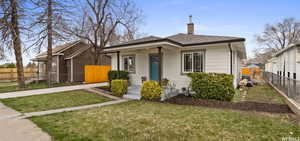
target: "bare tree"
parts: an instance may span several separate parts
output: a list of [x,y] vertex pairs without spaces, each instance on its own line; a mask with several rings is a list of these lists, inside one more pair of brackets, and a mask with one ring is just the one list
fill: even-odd
[[275,52],[274,49],[270,48],[266,48],[268,49],[256,49],[252,52],[254,52],[254,58],[248,60],[247,62],[250,64],[263,64],[267,63],[267,61],[271,58],[272,58],[273,53]]
[[259,36],[257,36],[257,42],[261,44],[266,46],[267,48],[271,48],[277,51],[284,48],[288,45],[293,43],[300,39],[300,22],[295,20],[294,18],[287,18],[277,24],[273,25],[267,24],[263,33]]
[[69,12],[71,11],[66,8],[71,8],[66,4],[72,0],[31,0],[31,1],[36,7],[32,8],[34,9],[32,15],[34,17],[33,19],[30,27],[33,31],[35,36],[30,35],[34,42],[32,46],[29,47],[34,47],[40,52],[46,41],[47,39],[47,58],[46,77],[48,81],[49,87],[51,84],[52,61],[52,47],[55,39],[57,42],[57,40],[61,41],[66,39],[65,35],[61,31],[60,33],[59,27],[61,23],[65,21],[64,15],[67,13],[71,13]]
[[274,25],[268,24],[265,27],[265,29],[261,35],[255,37],[257,41],[261,46],[255,50],[254,51],[254,58],[251,60],[262,64],[266,63],[270,58],[271,58],[274,53],[297,41],[298,40],[300,40],[300,22],[295,20],[294,18],[288,18]]
[[0,61],[2,61],[6,59],[5,52],[3,47],[0,47]]
[[20,88],[25,87],[24,77],[23,62],[22,55],[22,51],[20,35],[20,30],[19,19],[21,16],[20,12],[22,8],[20,8],[19,1],[17,0],[0,0],[0,39],[1,43],[0,44],[0,48],[5,49],[12,49],[14,52],[16,61],[17,73],[17,81],[18,85]]
[[140,11],[136,8],[134,3],[130,0],[85,0],[82,4],[81,12],[76,16],[80,17],[71,25],[66,25],[62,28],[65,32],[69,34],[78,37],[76,38],[87,40],[91,46],[94,50],[94,64],[99,64],[100,62],[99,56],[105,46],[109,44],[112,38],[112,36],[117,34],[117,30],[132,33],[133,30],[137,23],[140,19]]

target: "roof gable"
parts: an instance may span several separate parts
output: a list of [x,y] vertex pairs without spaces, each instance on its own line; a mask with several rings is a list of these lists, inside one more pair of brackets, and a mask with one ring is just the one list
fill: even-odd
[[[77,40],[79,41],[76,41],[72,42],[57,46],[53,48],[52,49],[52,54],[58,54],[63,52],[69,48],[81,42],[82,41]],[[46,51],[44,52],[43,52],[37,55],[36,57],[48,56],[47,55],[47,51]]]

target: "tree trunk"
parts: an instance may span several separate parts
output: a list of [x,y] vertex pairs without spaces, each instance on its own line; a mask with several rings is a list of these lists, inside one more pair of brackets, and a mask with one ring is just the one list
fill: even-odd
[[18,22],[17,4],[17,2],[16,0],[12,0],[11,2],[12,14],[11,18],[12,30],[13,46],[16,60],[17,74],[17,81],[19,88],[21,88],[25,87],[24,76],[24,71],[23,66],[21,42],[20,38],[20,34]]
[[47,54],[47,77],[49,88],[51,85],[51,80],[52,64],[52,41],[53,43],[52,36],[52,29],[53,31],[52,26],[52,0],[48,0],[47,15],[47,37],[48,41]]
[[94,56],[94,65],[99,65],[99,57],[98,50],[97,46],[94,46],[95,51]]

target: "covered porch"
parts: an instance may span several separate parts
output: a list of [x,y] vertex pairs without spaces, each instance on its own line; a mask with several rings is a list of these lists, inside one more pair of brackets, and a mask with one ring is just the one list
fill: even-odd
[[123,97],[131,99],[139,99],[141,98],[140,94],[141,88],[143,81],[152,80],[159,82],[161,84],[162,79],[167,78],[166,74],[168,67],[169,60],[168,55],[169,52],[173,52],[178,49],[176,45],[169,44],[169,43],[165,44],[161,43],[162,44],[150,45],[141,45],[138,47],[133,47],[127,48],[125,47],[106,50],[104,53],[112,56],[112,64],[117,64],[112,66],[112,70],[124,70],[129,72],[129,81],[130,85],[127,94]]

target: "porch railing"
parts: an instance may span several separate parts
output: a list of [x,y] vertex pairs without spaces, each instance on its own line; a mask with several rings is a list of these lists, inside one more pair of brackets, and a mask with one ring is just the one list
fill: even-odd
[[264,72],[263,75],[264,79],[269,82],[271,83],[277,88],[283,92],[284,92],[284,94],[298,103],[300,103],[300,81],[290,78],[282,76],[269,72]]

